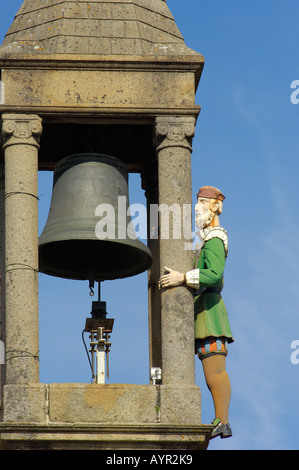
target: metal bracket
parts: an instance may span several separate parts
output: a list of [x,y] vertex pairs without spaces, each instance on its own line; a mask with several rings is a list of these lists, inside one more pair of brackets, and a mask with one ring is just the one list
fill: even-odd
[[156,383],[160,383],[162,380],[162,369],[158,367],[151,367],[151,380],[152,380],[154,385],[156,385]]

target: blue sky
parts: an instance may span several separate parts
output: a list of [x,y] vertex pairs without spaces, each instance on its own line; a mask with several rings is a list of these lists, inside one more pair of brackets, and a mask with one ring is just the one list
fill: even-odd
[[[236,343],[231,345],[227,362],[232,385],[230,420],[234,435],[230,440],[212,440],[208,449],[267,449],[299,449],[298,424],[299,353],[290,347],[299,337],[298,292],[299,266],[298,239],[299,235],[298,198],[299,104],[291,103],[291,83],[299,78],[298,56],[299,44],[298,25],[299,5],[297,0],[168,0],[168,4],[188,47],[204,55],[206,60],[204,71],[198,88],[196,101],[202,108],[197,124],[192,157],[192,179],[194,198],[199,187],[208,184],[221,188],[226,196],[221,222],[229,234],[230,250],[225,272],[225,287],[223,293]],[[89,315],[92,300],[86,283],[62,280],[40,275],[40,382],[90,382],[90,371],[80,334]],[[110,317],[115,318],[110,361],[110,382],[148,384],[147,290],[145,273],[134,278],[104,283],[102,293]],[[52,175],[42,173],[40,177],[40,232],[45,224],[51,196]],[[213,404],[205,385],[200,362],[196,360],[196,382],[202,389],[202,423],[210,423],[213,418]],[[11,0],[0,7],[0,31],[1,41],[22,1]],[[138,176],[130,179],[130,202],[145,202]]]

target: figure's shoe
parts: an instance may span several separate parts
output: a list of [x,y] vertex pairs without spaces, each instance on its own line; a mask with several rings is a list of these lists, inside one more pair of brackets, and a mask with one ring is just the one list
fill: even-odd
[[218,436],[220,436],[222,440],[222,438],[227,438],[232,436],[232,431],[229,423],[225,424],[222,424],[219,418],[216,418],[212,423],[214,426],[214,428],[211,434],[210,439],[212,439]]

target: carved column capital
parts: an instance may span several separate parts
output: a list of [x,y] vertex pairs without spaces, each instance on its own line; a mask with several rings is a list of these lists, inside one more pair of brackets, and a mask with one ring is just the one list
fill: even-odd
[[196,119],[192,117],[172,117],[164,116],[156,118],[155,127],[155,140],[157,151],[167,147],[181,147],[186,148],[192,151],[192,140],[194,136],[195,132]]
[[40,117],[36,115],[8,114],[4,114],[1,119],[2,131],[2,139],[3,149],[4,149],[12,145],[22,144],[36,146],[34,147],[39,148],[39,144],[40,136],[42,132],[42,121]]

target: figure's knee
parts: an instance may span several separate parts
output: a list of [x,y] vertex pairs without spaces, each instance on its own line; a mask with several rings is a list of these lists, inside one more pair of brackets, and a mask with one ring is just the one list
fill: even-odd
[[205,372],[205,378],[208,388],[211,390],[216,387],[220,384],[226,382],[228,378],[227,374],[225,370],[214,370],[210,371],[208,370],[206,371]]

